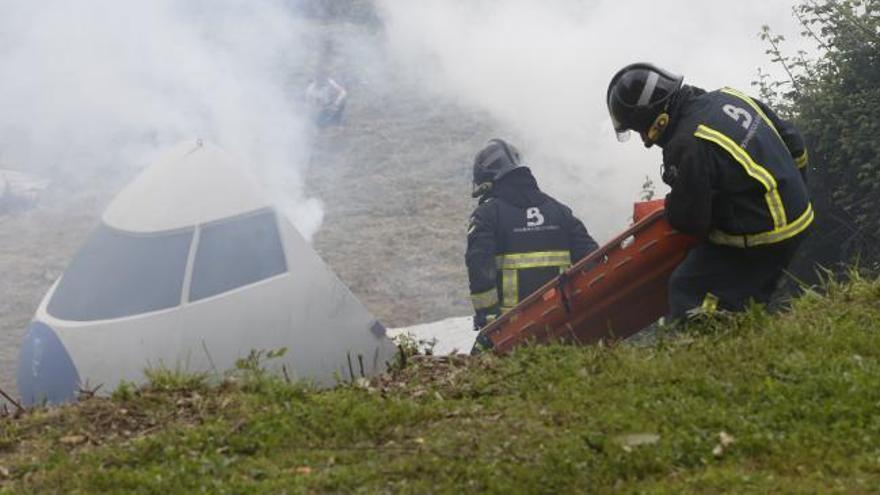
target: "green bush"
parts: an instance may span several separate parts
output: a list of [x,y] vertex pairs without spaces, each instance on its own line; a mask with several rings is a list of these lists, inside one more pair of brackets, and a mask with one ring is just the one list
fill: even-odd
[[810,155],[810,187],[817,213],[814,233],[802,254],[827,266],[844,266],[857,257],[864,267],[877,268],[880,261],[880,237],[877,230],[880,225],[880,0],[810,0],[795,6],[793,10],[803,28],[802,34],[817,45],[820,55],[812,60],[803,51],[793,56],[785,54],[782,36],[774,35],[766,25],[760,35],[770,45],[767,51],[773,62],[782,65],[789,77],[784,81],[771,81],[762,73],[758,82],[763,98],[774,104],[794,120],[806,137]]

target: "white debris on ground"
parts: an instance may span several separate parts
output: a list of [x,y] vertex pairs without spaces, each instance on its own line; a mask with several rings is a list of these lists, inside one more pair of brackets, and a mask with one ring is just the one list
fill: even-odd
[[455,317],[429,323],[392,329],[388,329],[389,336],[393,338],[407,334],[419,343],[420,349],[430,349],[433,355],[469,354],[476,338],[477,333],[473,329],[473,319],[469,316],[464,317]]

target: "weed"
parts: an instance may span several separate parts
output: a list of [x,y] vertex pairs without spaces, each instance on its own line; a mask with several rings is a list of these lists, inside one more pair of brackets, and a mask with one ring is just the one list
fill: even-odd
[[172,369],[159,366],[146,369],[144,372],[150,389],[169,392],[178,392],[201,391],[206,389],[208,384],[208,373],[196,373],[184,371],[180,369]]

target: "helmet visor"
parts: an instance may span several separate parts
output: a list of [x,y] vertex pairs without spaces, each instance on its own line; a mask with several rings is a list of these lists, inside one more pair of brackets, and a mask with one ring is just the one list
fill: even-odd
[[[614,116],[613,111],[609,111],[611,120],[619,142],[625,142],[629,140],[631,132]],[[610,109],[610,102],[609,107]]]

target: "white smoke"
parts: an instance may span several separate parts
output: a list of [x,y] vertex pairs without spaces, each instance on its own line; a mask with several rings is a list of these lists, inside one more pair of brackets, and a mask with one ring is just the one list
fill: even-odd
[[308,161],[308,139],[295,96],[302,90],[290,80],[307,63],[305,36],[308,26],[280,0],[247,1],[243,0],[95,0],[72,2],[66,0],[0,0],[0,163],[41,173],[82,188],[117,176],[127,181],[135,169],[150,163],[157,153],[181,140],[199,137],[213,142],[250,163],[306,238],[321,225],[322,204],[303,193],[302,172]]
[[547,1],[521,0],[378,0],[386,23],[388,47],[396,60],[435,91],[453,96],[465,105],[486,110],[510,130],[544,189],[570,204],[599,238],[606,239],[624,226],[647,174],[653,178],[659,196],[667,191],[659,179],[660,150],[644,150],[637,136],[623,146],[616,141],[605,106],[606,84],[618,69],[631,62],[648,61],[685,75],[686,82],[709,89],[730,85],[750,92],[757,68],[771,65],[758,33],[764,23],[796,40],[798,31],[792,17],[790,0],[745,0],[738,2],[675,0],[652,2],[641,0],[551,0]]

